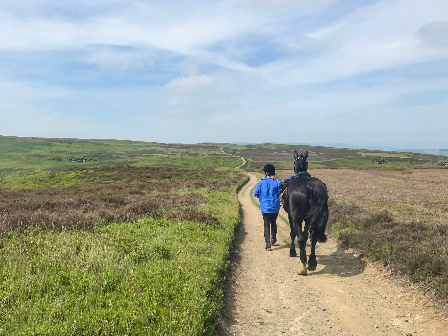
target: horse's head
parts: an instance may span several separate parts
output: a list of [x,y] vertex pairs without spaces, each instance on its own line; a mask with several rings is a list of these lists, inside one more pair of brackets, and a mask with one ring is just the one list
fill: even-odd
[[304,154],[300,154],[300,156],[296,150],[294,152],[295,163],[294,161],[294,173],[296,174],[300,172],[306,172],[308,167],[307,156],[308,158],[308,152],[306,149]]

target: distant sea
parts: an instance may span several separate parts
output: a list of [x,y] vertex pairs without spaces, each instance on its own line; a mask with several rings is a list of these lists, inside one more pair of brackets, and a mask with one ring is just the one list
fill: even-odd
[[448,149],[401,149],[398,151],[403,152],[408,152],[415,153],[426,154],[441,155],[448,156]]

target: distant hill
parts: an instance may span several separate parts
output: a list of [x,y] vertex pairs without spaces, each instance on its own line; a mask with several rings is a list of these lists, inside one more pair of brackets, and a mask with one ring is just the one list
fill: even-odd
[[301,144],[279,144],[275,143],[255,144],[237,143],[170,144],[150,142],[119,140],[30,138],[22,137],[0,136],[0,175],[23,171],[82,169],[101,166],[132,165],[177,166],[188,167],[221,167],[234,168],[242,164],[241,156],[247,161],[243,168],[247,170],[259,170],[268,162],[275,164],[280,169],[292,169],[294,157],[294,150],[302,151],[309,150],[309,156],[310,168],[340,168],[349,167],[353,168],[380,167],[420,167],[444,165],[448,157],[433,154],[448,155],[448,150],[409,150],[400,152],[336,147],[316,146]]

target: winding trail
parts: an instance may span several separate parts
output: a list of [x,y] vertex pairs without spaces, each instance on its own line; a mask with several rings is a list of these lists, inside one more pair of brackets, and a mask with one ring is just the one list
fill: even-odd
[[241,156],[240,158],[243,160],[243,163],[240,165],[234,168],[237,169],[243,167],[246,163],[246,159],[245,161],[244,157]]
[[[237,169],[243,167],[246,163],[246,162],[245,158],[241,156],[241,157],[238,158],[241,158],[243,162],[241,165],[240,165],[234,168]],[[225,152],[223,148],[220,148],[220,150],[221,150],[223,154],[234,157],[238,157],[239,156],[235,156],[237,155],[230,154],[226,152]]]
[[426,335],[448,336],[448,319],[436,310],[430,301],[417,290],[386,273],[383,268],[365,261],[350,252],[338,249],[335,239],[330,238],[328,242],[317,246],[318,268],[307,276],[298,276],[297,271],[299,259],[289,257],[289,226],[279,218],[278,241],[271,251],[264,251],[264,243],[262,218],[258,208],[252,202],[250,192],[257,182],[257,176],[249,173],[250,181],[240,192],[238,196],[242,209],[242,222],[236,238],[232,264],[225,297],[226,308],[221,335],[251,336],[276,335],[350,335],[365,336],[387,335]]

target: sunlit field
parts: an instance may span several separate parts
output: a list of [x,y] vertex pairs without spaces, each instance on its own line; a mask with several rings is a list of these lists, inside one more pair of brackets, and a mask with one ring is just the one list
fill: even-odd
[[223,168],[163,168],[130,166],[55,173],[40,173],[4,180],[0,192],[0,335],[98,335],[189,335],[210,334],[222,305],[222,278],[226,269],[229,249],[239,217],[236,190],[247,178],[241,173]]

